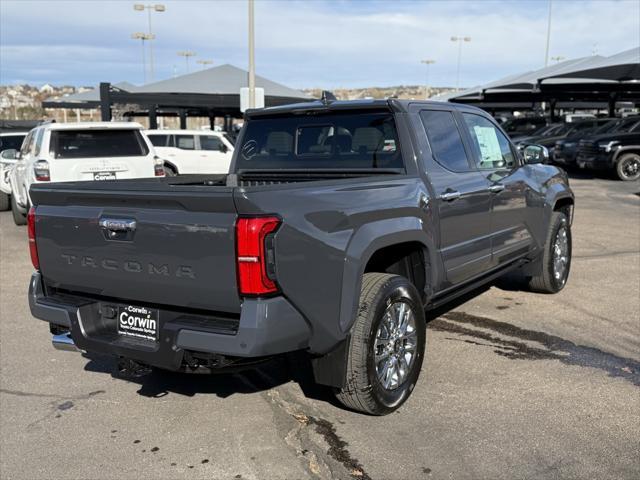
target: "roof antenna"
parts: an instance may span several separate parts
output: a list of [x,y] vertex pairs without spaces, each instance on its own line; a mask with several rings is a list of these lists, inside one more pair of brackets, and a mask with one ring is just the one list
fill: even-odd
[[330,91],[324,90],[322,93],[321,100],[324,104],[328,104],[330,102],[336,101],[337,99],[334,94]]

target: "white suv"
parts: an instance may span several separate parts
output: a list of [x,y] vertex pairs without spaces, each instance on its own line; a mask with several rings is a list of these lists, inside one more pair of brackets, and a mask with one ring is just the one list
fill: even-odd
[[168,175],[201,173],[205,174],[228,173],[233,151],[233,145],[228,136],[222,132],[191,130],[149,130],[145,132],[153,144],[157,153],[164,161],[166,171]]
[[[153,147],[142,131],[141,124],[129,122],[88,122],[84,123],[53,123],[34,128],[25,139],[19,152],[13,152],[17,161],[8,175],[12,193],[11,204],[15,223],[22,226],[26,221],[26,215],[30,206],[29,188],[33,183],[90,180],[108,180],[165,176],[162,162],[155,154]],[[2,155],[5,162],[9,156],[6,151]]]
[[3,161],[1,154],[3,151],[7,150],[11,151],[20,149],[23,141],[27,134],[27,132],[7,132],[3,133],[0,133],[0,211],[5,211],[10,209],[10,200],[11,188],[9,182],[9,172],[13,166],[14,160]]

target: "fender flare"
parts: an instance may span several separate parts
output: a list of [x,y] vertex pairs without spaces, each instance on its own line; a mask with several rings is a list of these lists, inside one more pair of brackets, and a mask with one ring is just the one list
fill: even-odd
[[[402,243],[415,242],[423,245],[429,258],[425,258],[427,265],[436,265],[434,240],[423,230],[423,221],[417,217],[401,217],[372,222],[364,225],[357,230],[350,240],[345,253],[345,262],[343,272],[343,285],[340,303],[340,330],[344,333],[349,331],[353,323],[357,311],[360,294],[362,279],[366,265],[375,252],[379,249]],[[429,271],[425,272],[428,285],[434,285],[434,268]]]
[[622,146],[616,149],[616,151],[613,156],[612,159],[612,165],[615,167],[620,156],[630,151],[634,151],[640,154],[640,145],[625,145],[627,146]]

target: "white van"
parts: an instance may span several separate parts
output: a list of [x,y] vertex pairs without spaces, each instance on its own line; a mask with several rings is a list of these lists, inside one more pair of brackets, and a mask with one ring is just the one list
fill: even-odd
[[197,130],[149,130],[145,132],[153,144],[158,156],[163,159],[167,175],[203,173],[223,174],[228,173],[233,151],[233,145],[228,136],[222,132]]
[[162,161],[156,156],[152,145],[142,132],[142,125],[131,122],[86,122],[82,123],[53,123],[40,126],[31,130],[25,139],[19,152],[10,150],[2,152],[3,162],[14,161],[15,164],[8,174],[11,188],[11,206],[15,223],[21,225],[26,223],[26,215],[31,204],[29,193],[30,186],[35,183],[87,180],[109,180],[133,178],[157,177],[165,175]]

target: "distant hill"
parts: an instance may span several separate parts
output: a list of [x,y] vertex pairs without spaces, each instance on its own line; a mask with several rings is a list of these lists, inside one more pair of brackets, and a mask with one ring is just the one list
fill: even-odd
[[[403,99],[425,99],[425,87],[417,85],[399,85],[401,86],[381,87],[353,88],[345,88],[333,89],[332,92],[338,99],[347,100],[370,98],[380,99],[381,98],[395,97]],[[454,90],[453,88],[441,87],[428,88],[428,97],[432,97],[439,94],[449,92]],[[323,89],[319,88],[303,89],[304,92],[316,98],[320,98]]]

